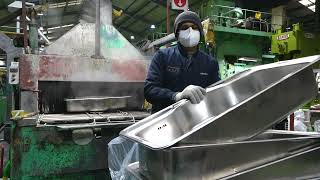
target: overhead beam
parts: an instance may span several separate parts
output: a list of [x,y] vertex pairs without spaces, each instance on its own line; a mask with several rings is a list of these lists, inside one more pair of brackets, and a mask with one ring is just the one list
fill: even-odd
[[133,18],[135,18],[138,12],[145,8],[150,2],[151,1],[145,1],[142,5],[137,8],[134,12],[132,12],[130,13],[134,15],[118,23],[117,24],[117,25],[122,26],[124,25],[122,24],[126,24],[125,23]]
[[[162,19],[156,23],[154,24],[157,26],[158,26],[166,20],[167,18],[166,17]],[[143,30],[138,33],[140,34],[144,32],[150,28],[149,26],[147,27]],[[170,19],[175,16],[175,14],[171,14],[170,17]]]
[[309,9],[307,8],[316,4],[310,4],[309,6],[305,6],[301,4],[300,3],[299,7],[291,8],[285,10],[288,12],[293,12],[294,13],[298,10],[302,10]]
[[[154,3],[163,7],[163,8],[167,8],[167,0],[162,0],[161,2],[158,0],[148,0]],[[170,8],[170,11],[175,12],[176,12],[176,11]]]
[[[124,12],[128,11],[135,3],[137,1],[133,0],[132,3],[130,3],[128,7],[127,7],[122,11]],[[114,18],[113,22],[116,23],[116,21],[121,17],[118,17]],[[120,9],[122,8],[118,8],[118,10]]]
[[123,30],[121,34],[130,41],[131,39],[129,38],[133,35],[135,38],[135,40],[140,39],[141,39],[145,38],[139,35],[134,35],[131,33],[124,31]]
[[[138,21],[140,21],[144,23],[150,23],[152,22],[146,19],[142,16],[133,14],[133,13],[127,11],[123,11],[123,14],[130,18],[132,18]],[[120,8],[114,5],[113,4],[113,8],[120,9]],[[116,23],[115,23],[113,24],[120,25]]]
[[148,0],[156,4],[166,8],[167,6],[167,0],[164,0],[160,2],[159,0]]
[[[150,9],[150,10],[146,12],[142,15],[140,16],[143,17],[148,14],[152,11],[153,11],[157,8],[159,7],[157,6],[154,7]],[[133,22],[129,24],[126,26],[124,27],[127,28],[131,26],[131,25],[135,23],[134,20]],[[148,20],[150,22],[146,22],[144,23],[151,25],[149,24],[153,24],[153,22]]]
[[292,21],[296,22],[294,23],[301,22],[305,22],[314,21],[315,15],[314,14],[310,14],[305,16],[299,17],[291,17]]
[[120,27],[114,27],[117,29],[121,31],[124,31],[128,33],[129,34],[131,34],[137,37],[141,37],[142,39],[142,36],[137,32],[126,28]]

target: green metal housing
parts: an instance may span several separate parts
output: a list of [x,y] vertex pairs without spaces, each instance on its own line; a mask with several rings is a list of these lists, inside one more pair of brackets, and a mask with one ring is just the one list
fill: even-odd
[[265,50],[270,44],[270,38],[269,40],[270,33],[262,32],[258,32],[251,30],[240,29],[224,27],[219,26],[215,26],[216,42],[215,54],[220,66],[220,72],[222,79],[230,76],[238,72],[229,65],[237,67],[240,57],[249,57],[257,60],[254,62],[248,62],[242,63],[241,67],[245,66],[243,70],[251,67],[255,65],[263,64],[262,59],[263,54],[267,52],[263,50]]
[[[273,62],[274,58],[265,58],[264,55],[268,53],[271,42],[270,38],[272,34],[271,30],[265,30],[260,27],[262,26],[257,24],[258,28],[252,29],[246,28],[247,17],[254,16],[255,11],[248,10],[235,7],[234,1],[228,0],[211,0],[201,5],[199,13],[203,19],[209,18],[213,25],[214,29],[215,45],[212,51],[219,63],[221,78],[226,78],[238,72],[256,65]],[[256,60],[254,61],[241,61],[240,58],[248,58]],[[240,27],[233,24],[240,24],[244,24]]]
[[[257,11],[242,9],[235,6],[235,0],[208,0],[194,6],[191,10],[197,12],[202,20],[209,20],[213,27],[214,39],[214,43],[213,47],[209,47],[204,40],[200,43],[200,47],[208,53],[216,57],[220,68],[220,74],[222,79],[229,77],[237,72],[260,64],[271,63],[275,60],[274,56],[268,56],[271,43],[272,30],[270,21],[265,21],[261,18],[261,22],[266,22],[261,27],[258,21],[255,28],[246,28],[246,23],[249,17],[254,17]],[[167,24],[162,23],[156,31],[166,32],[165,28]],[[238,60],[243,57],[254,59],[256,61],[244,61]],[[263,17],[271,17],[272,14],[262,13]],[[243,25],[241,26],[234,26],[238,23]]]
[[107,180],[111,179],[107,168],[107,144],[121,129],[109,128],[103,129],[101,138],[97,139],[95,138],[89,143],[85,145],[77,145],[72,139],[72,135],[71,131],[60,131],[55,127],[36,127],[36,120],[25,119],[13,122],[11,145],[11,175],[10,179],[15,180],[49,180],[47,179],[54,180]]
[[281,31],[283,30],[278,30],[276,34],[272,35],[272,40],[271,49],[272,53],[278,55],[280,58],[280,60],[296,58],[304,57],[319,54],[320,52],[320,34],[306,32],[302,30],[300,24],[294,24],[291,31],[285,32]]

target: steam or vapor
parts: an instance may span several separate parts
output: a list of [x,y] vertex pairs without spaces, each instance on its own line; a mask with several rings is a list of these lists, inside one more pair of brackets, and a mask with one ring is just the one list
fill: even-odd
[[[88,0],[84,1],[83,7],[80,18],[80,22],[83,23],[95,23],[96,15],[96,4],[98,0]],[[100,22],[107,25],[111,25],[112,23],[112,4],[110,0],[100,0]]]
[[[100,16],[101,24],[100,30],[101,40],[101,55],[106,59],[89,59],[94,54],[95,42],[95,20],[96,0],[86,0],[84,2],[80,17],[80,23],[52,44],[46,50],[47,54],[54,54],[58,55],[71,56],[70,58],[75,58],[83,62],[76,63],[72,65],[74,74],[69,78],[73,79],[68,86],[64,88],[64,92],[60,95],[65,98],[81,97],[86,96],[131,96],[129,103],[131,107],[140,107],[143,103],[143,79],[138,82],[129,82],[123,78],[120,74],[134,68],[139,70],[139,66],[135,67],[135,63],[130,63],[130,61],[145,61],[144,57],[112,24],[112,5],[110,0],[101,0]],[[94,61],[103,61],[106,63],[96,63],[98,67],[93,67],[81,68],[80,66],[84,67],[87,63],[88,59]],[[111,71],[111,65],[120,64],[116,72]],[[120,66],[123,64],[129,66]],[[119,63],[114,63],[116,61]]]
[[[80,19],[80,24],[77,25],[47,48],[47,54],[52,54],[72,56],[83,56],[90,57],[94,55],[95,39],[95,21],[96,17],[95,13],[97,0],[86,0],[82,6],[83,8],[81,12]],[[112,25],[112,5],[110,0],[100,0],[100,15],[101,25],[100,29],[101,41],[101,53],[105,59],[133,60],[140,60],[144,59],[143,55],[113,26]]]

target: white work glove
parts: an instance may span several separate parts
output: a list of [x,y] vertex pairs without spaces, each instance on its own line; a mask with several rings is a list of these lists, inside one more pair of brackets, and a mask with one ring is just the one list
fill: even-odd
[[201,102],[204,98],[206,94],[206,90],[203,88],[198,86],[190,85],[183,90],[183,91],[176,94],[175,97],[175,101],[177,102],[183,99],[187,99],[191,101],[192,104],[197,104]]

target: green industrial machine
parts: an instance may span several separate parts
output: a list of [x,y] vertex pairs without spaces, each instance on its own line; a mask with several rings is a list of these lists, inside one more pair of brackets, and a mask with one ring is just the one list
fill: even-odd
[[[235,1],[231,0],[208,0],[208,1],[194,5],[191,9],[199,14],[203,22],[205,37],[200,44],[200,48],[213,56],[215,56],[219,64],[220,70],[220,74],[222,79],[226,78],[236,73],[257,65],[275,62],[274,55],[270,54],[271,38],[274,31],[274,23],[271,22],[273,15],[269,13],[245,9],[235,6]],[[173,34],[170,34],[151,43],[147,49],[149,49],[175,41]],[[166,26],[165,22],[156,30],[164,32]]]
[[291,31],[284,31],[281,29],[277,30],[276,34],[272,35],[272,40],[271,49],[272,53],[278,56],[279,60],[284,60],[297,58],[320,54],[320,34],[315,33],[305,32],[302,28],[300,24],[293,24],[292,29]]
[[[101,43],[96,43],[94,40],[97,24],[83,22],[76,25],[76,26],[46,48],[46,55],[30,54],[24,54],[20,56],[19,61],[20,74],[19,79],[19,111],[15,111],[12,118],[10,152],[10,163],[6,166],[4,174],[12,180],[50,180],[107,180],[111,179],[108,167],[108,151],[107,146],[109,141],[117,136],[122,129],[151,114],[141,108],[144,102],[143,91],[144,80],[149,62],[129,43],[113,25],[101,23],[100,28],[101,35],[96,37]],[[93,58],[96,48],[104,58]],[[38,52],[34,46],[31,52]],[[101,17],[107,16],[101,12]]]
[[[277,60],[281,61],[283,60],[287,60],[305,57],[320,54],[320,34],[316,33],[307,32],[303,30],[302,25],[298,23],[299,24],[294,24],[290,27],[283,27],[277,30],[272,36],[271,53],[275,55]],[[314,105],[319,105],[319,98],[316,98],[304,105],[303,109],[310,109]],[[278,125],[286,127],[287,120],[285,120]],[[317,65],[319,70],[319,64]]]
[[214,35],[214,40],[212,44],[212,51],[209,45],[209,53],[211,50],[219,62],[221,78],[225,78],[243,70],[259,64],[269,63],[274,61],[273,57],[267,56],[270,45],[270,37],[272,33],[270,21],[271,14],[262,12],[244,9],[235,6],[234,1],[222,0],[212,0],[200,7],[200,15],[204,18],[208,18],[213,27]]
[[[290,29],[286,28],[279,29],[272,37],[271,52],[276,56],[278,60],[287,60],[320,54],[320,33],[313,33],[304,31],[301,24],[293,24]],[[318,105],[320,100],[318,98],[311,101],[303,107],[307,109],[314,105]],[[319,70],[319,63],[318,68]]]
[[74,180],[78,179],[89,180],[109,180],[108,170],[105,168],[107,161],[107,142],[111,140],[121,130],[119,129],[111,128],[102,130],[101,134],[101,138],[93,138],[92,142],[85,145],[76,145],[73,140],[74,135],[70,132],[58,131],[56,127],[36,127],[35,122],[31,119],[24,119],[14,122],[13,133],[12,131],[11,158],[11,179],[38,180],[50,179],[51,180]]

